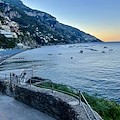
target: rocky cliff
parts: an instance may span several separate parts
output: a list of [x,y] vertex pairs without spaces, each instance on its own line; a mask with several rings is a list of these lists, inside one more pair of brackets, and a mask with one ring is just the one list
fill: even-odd
[[101,40],[97,39],[97,38],[78,29],[58,22],[55,17],[47,13],[36,10],[34,10],[26,6],[19,0],[1,0],[7,3],[1,3],[0,7],[4,10],[5,14],[12,20],[18,23],[22,31],[36,41],[37,41],[37,43],[42,45],[59,44],[78,43],[85,42],[101,42]]

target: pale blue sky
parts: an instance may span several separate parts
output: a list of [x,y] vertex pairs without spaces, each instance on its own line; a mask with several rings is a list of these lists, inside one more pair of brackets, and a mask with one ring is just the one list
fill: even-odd
[[73,26],[77,28],[93,35],[103,40],[104,41],[120,41],[120,0],[22,0],[24,4],[34,9],[35,9],[46,12],[57,18],[58,21],[63,23],[69,25]]

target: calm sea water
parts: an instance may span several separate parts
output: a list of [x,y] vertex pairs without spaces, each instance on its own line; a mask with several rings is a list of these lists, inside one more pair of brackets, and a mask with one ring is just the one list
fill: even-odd
[[[0,66],[0,70],[20,69],[25,68],[32,68],[34,71],[34,75],[37,76],[48,79],[50,79],[54,82],[59,83],[70,85],[88,93],[92,95],[96,93],[97,93],[99,97],[104,97],[107,99],[111,100],[115,100],[120,103],[120,42],[115,42],[117,43],[85,43],[72,45],[50,46],[43,46],[42,48],[30,50],[19,54],[13,57],[16,58],[23,58],[21,59],[13,59],[11,58],[7,60],[4,64]],[[83,53],[79,53],[82,49]],[[102,52],[104,51],[105,53]]]

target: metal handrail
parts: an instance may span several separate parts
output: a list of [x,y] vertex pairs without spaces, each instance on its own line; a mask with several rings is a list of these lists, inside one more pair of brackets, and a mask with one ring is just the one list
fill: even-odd
[[81,94],[84,100],[91,111],[96,120],[98,120],[98,119],[94,113],[92,108],[91,107],[88,103],[83,94],[82,95],[82,91]]
[[89,120],[91,120],[91,119],[84,105],[83,104],[83,103],[80,104],[84,107],[83,108],[85,111]]
[[10,76],[10,74],[6,74],[0,73],[2,75],[6,75]]

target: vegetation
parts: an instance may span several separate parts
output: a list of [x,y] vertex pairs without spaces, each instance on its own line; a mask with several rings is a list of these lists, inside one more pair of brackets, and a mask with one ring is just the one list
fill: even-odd
[[2,8],[0,6],[0,12],[4,12]]
[[78,89],[76,92],[76,89],[74,89],[65,85],[58,84],[52,83],[52,84],[49,82],[44,82],[46,83],[38,84],[37,87],[44,87],[42,88],[46,87],[45,88],[53,89],[57,91],[62,91],[60,92],[64,91],[62,92],[68,92],[68,95],[70,93],[74,95],[78,95],[77,96],[79,95]]
[[4,18],[0,16],[0,19],[1,23],[4,23]]
[[83,93],[88,102],[94,110],[100,114],[104,120],[120,120],[120,105],[118,104],[114,101],[110,101],[106,100],[103,98],[99,98],[95,95],[96,96],[91,96],[84,92],[85,93]]
[[[103,98],[98,98],[97,95],[93,96],[88,95],[87,93],[83,92],[83,94],[90,105],[97,113],[98,111],[99,116],[100,114],[101,116],[104,120],[120,120],[120,105],[118,104],[114,101],[110,101],[106,100]],[[51,89],[49,88],[53,89],[52,88],[59,91],[68,92],[74,94],[73,96],[75,95],[79,96],[79,95],[78,91],[77,91],[71,87],[70,87],[63,85],[53,83],[53,87],[51,83],[47,82],[46,83],[42,83],[37,85],[37,87],[47,88]],[[83,98],[82,101],[84,102]]]
[[1,34],[0,37],[0,48],[14,48],[15,47],[15,43],[16,39],[12,38],[9,39],[5,37],[5,36]]

